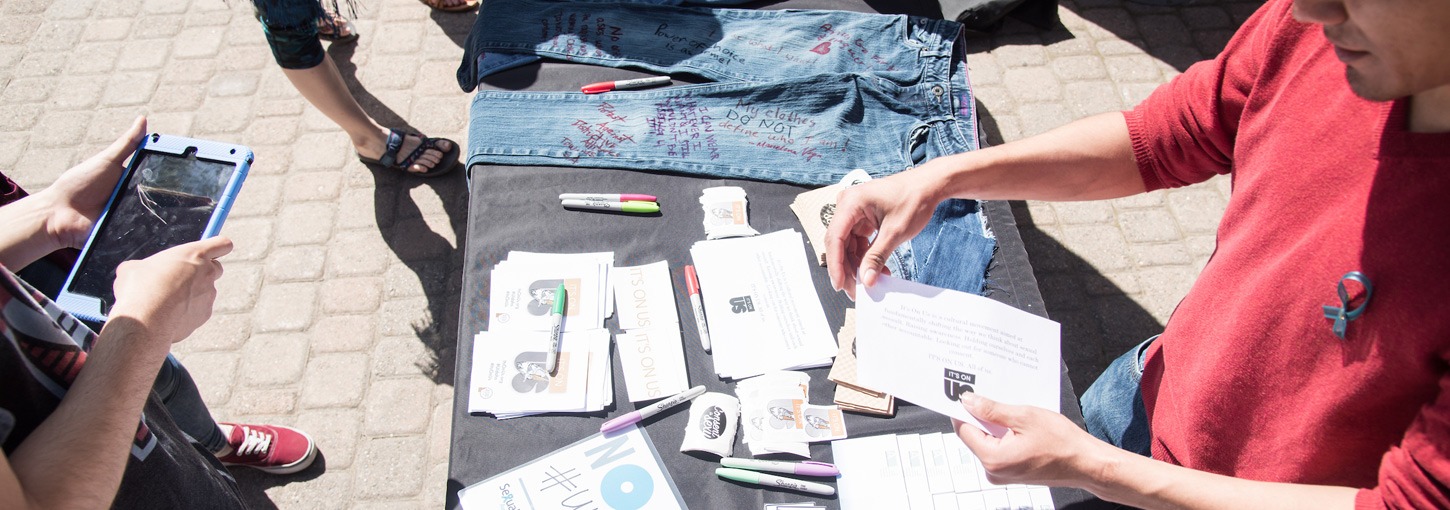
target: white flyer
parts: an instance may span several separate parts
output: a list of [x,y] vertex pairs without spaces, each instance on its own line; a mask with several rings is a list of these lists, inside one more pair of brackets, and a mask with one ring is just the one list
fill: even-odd
[[678,328],[679,321],[676,308],[675,295],[667,260],[645,265],[614,268],[612,278],[615,294],[615,303],[617,307],[619,328],[623,330],[631,330],[643,328],[669,327]]
[[628,330],[615,336],[629,400],[635,402],[663,398],[682,392],[690,387],[686,366],[681,334],[676,323],[658,327]]
[[828,363],[838,350],[809,272],[810,266],[801,234],[793,230],[784,230],[759,236],[698,242],[690,249],[696,267],[713,344],[713,361],[717,374],[724,378],[741,379],[776,370],[820,366]]
[[632,427],[608,435],[596,434],[530,462],[460,490],[458,494],[460,506],[467,510],[590,508],[621,508],[670,510],[687,508],[674,482],[663,465],[647,433],[642,428]]
[[959,402],[959,395],[969,391],[1002,403],[1034,406],[1060,413],[1060,327],[1057,323],[980,296],[884,276],[872,287],[857,286],[857,329],[858,381],[864,386],[877,389],[933,411],[975,425],[999,438],[1007,429],[994,424],[986,424],[972,417]]

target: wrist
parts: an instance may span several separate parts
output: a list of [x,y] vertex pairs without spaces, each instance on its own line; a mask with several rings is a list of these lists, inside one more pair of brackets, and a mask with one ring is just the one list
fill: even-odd
[[144,317],[118,305],[110,311],[107,321],[103,327],[100,336],[108,340],[124,338],[124,342],[133,348],[146,352],[158,351],[164,353],[170,350],[171,341],[165,338],[154,329],[148,326],[149,322]]

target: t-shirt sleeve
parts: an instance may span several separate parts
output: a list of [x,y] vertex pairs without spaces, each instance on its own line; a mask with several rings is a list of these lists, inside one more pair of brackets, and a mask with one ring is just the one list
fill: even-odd
[[1234,145],[1241,115],[1277,28],[1285,21],[1291,21],[1289,0],[1273,0],[1263,6],[1237,31],[1223,51],[1215,59],[1197,63],[1153,93],[1135,108],[1124,113],[1129,130],[1135,160],[1147,190],[1184,186],[1200,182],[1231,170]]
[[1382,458],[1378,476],[1378,487],[1357,492],[1356,510],[1392,509],[1450,508],[1450,373],[1441,376],[1438,395],[1435,401],[1425,406],[1412,422],[1400,444],[1391,448]]

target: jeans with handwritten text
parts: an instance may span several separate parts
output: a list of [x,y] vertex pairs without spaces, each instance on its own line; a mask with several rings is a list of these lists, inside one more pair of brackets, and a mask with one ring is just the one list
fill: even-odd
[[[705,78],[709,83],[589,95],[573,91],[548,92],[480,90],[472,101],[467,163],[574,166],[680,172],[698,175],[817,185],[834,184],[855,167],[880,177],[911,168],[933,158],[978,149],[975,108],[958,39],[961,25],[940,19],[834,11],[721,9],[633,2],[520,0],[484,3],[467,43],[459,75],[461,87],[469,91],[486,75],[506,68],[489,63],[536,56],[580,63]],[[955,200],[942,203],[923,233],[929,245],[914,240],[898,248],[892,269],[898,276],[968,292],[980,293],[985,268],[995,246],[975,202]],[[953,252],[936,262],[964,268],[936,268],[926,255]]]

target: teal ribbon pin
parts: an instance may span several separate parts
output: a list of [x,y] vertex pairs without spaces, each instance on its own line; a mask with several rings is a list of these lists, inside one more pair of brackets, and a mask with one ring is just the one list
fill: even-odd
[[[1358,318],[1362,315],[1373,293],[1373,287],[1367,276],[1358,271],[1351,271],[1343,276],[1337,285],[1337,291],[1340,302],[1340,307],[1324,305],[1323,310],[1325,318],[1333,321],[1332,328],[1333,333],[1342,340],[1346,339],[1347,327],[1349,322]],[[1357,282],[1365,288],[1364,300],[1356,307],[1350,310],[1350,297],[1345,285],[1346,280]]]

